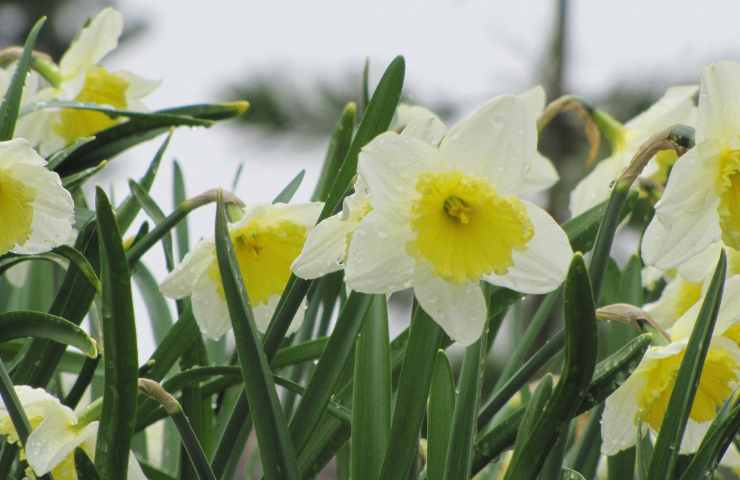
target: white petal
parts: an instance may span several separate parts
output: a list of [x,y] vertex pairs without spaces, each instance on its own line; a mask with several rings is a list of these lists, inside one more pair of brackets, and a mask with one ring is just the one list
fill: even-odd
[[141,467],[133,452],[130,452],[128,461],[127,480],[148,480]]
[[162,294],[168,297],[178,299],[191,295],[195,287],[196,282],[199,278],[209,267],[215,259],[215,246],[213,240],[202,240],[197,243],[195,247],[186,254],[182,261],[173,271],[169,273],[160,286],[160,290]]
[[312,279],[321,277],[329,273],[337,271],[343,268],[347,250],[347,238],[357,224],[342,219],[343,214],[339,213],[322,221],[309,233],[301,253],[293,263],[291,268],[296,275],[305,279]]
[[564,231],[547,212],[532,203],[524,201],[528,216],[534,227],[534,236],[523,251],[513,251],[513,264],[505,275],[487,275],[484,279],[492,284],[509,288],[522,293],[547,293],[558,287],[565,279],[573,254],[572,248]]
[[[280,295],[274,295],[269,298],[267,303],[252,305],[252,309],[257,329],[261,332],[266,332],[280,299]],[[298,330],[302,324],[307,306],[305,300],[299,307],[288,329],[287,333],[289,334]]]
[[67,415],[63,415],[61,410],[56,414],[46,416],[40,425],[32,431],[27,440],[25,448],[28,462],[36,474],[43,475],[49,472],[54,468],[84,442],[96,436],[98,427],[97,421],[87,425],[82,430],[77,431],[75,425],[75,419],[71,412]]
[[648,109],[635,117],[624,125],[628,130],[629,141],[637,147],[652,135],[676,124],[687,124],[692,117],[695,109],[693,99],[698,89],[696,85],[670,87],[665,94]]
[[637,417],[639,412],[638,398],[645,385],[645,379],[633,373],[612,395],[607,398],[601,421],[602,437],[601,454],[606,455],[613,455],[634,445],[637,441],[638,431]]
[[28,140],[21,138],[15,138],[11,140],[0,142],[0,169],[8,169],[20,164],[32,166],[42,167],[46,165],[46,161],[34,150]]
[[30,236],[25,243],[12,249],[13,253],[28,254],[34,254],[46,252],[65,243],[69,238],[73,230],[74,218],[74,203],[70,194],[62,185],[59,175],[41,166],[24,163],[18,163],[11,168],[13,177],[35,190],[35,195],[32,206],[33,214]]
[[727,280],[724,287],[723,298],[721,303],[716,326],[714,332],[715,335],[723,335],[727,329],[736,325],[740,322],[740,275],[735,275]]
[[678,313],[677,306],[681,303],[683,290],[683,284],[687,281],[679,276],[667,283],[667,284],[658,300],[642,307],[659,325],[665,329],[670,328],[678,319]]
[[554,185],[559,179],[559,175],[553,163],[546,157],[538,152],[535,152],[530,169],[525,175],[524,181],[520,189],[520,193],[524,195],[531,195],[548,189]]
[[155,80],[147,79],[127,71],[117,71],[113,74],[127,81],[126,96],[127,108],[132,110],[131,104],[139,101],[150,94],[160,86],[161,82],[160,80]]
[[577,185],[572,192],[570,198],[570,207],[571,215],[575,217],[604,201],[608,198],[611,192],[613,182],[621,175],[629,163],[629,159],[627,155],[622,153],[618,153],[599,162]]
[[444,136],[447,130],[446,125],[432,112],[424,107],[401,104],[397,108],[393,124],[391,129],[396,130],[401,130],[401,135],[416,138],[432,145],[438,145]]
[[434,274],[428,266],[421,266],[414,276],[414,293],[420,305],[434,321],[440,325],[450,338],[464,346],[470,345],[480,338],[486,322],[486,304],[482,291],[478,282],[465,283],[461,284],[447,282]]
[[315,224],[323,207],[323,202],[312,202],[308,203],[302,203],[290,204],[278,203],[270,205],[269,212],[269,218],[276,220],[284,220],[308,227],[313,227]]
[[[709,275],[712,273],[717,264],[722,246],[721,242],[715,242],[697,255],[682,263],[678,268],[679,275],[690,281],[695,282],[703,281]],[[728,276],[732,274],[728,270]]]
[[525,102],[528,114],[530,116],[535,119],[540,116],[545,107],[546,95],[544,88],[538,85],[516,96]]
[[411,233],[399,218],[391,213],[375,210],[367,215],[355,231],[350,244],[345,271],[345,281],[350,289],[366,293],[390,293],[410,287],[414,270],[414,261],[407,253],[405,248],[411,237]]
[[439,156],[435,148],[421,140],[408,136],[399,135],[393,132],[385,132],[374,139],[362,149],[359,155],[358,172],[365,179],[374,208],[388,207],[398,209],[399,205],[404,205],[407,198],[414,194],[417,175],[422,172],[436,169],[439,165]]
[[96,64],[111,51],[116,48],[118,41],[123,29],[123,19],[121,14],[113,8],[106,8],[99,13],[87,26],[82,29],[63,56],[60,62],[60,67],[65,77],[77,76],[79,73]]
[[727,139],[734,138],[740,130],[740,93],[737,88],[740,83],[740,63],[724,61],[707,66],[704,70],[701,79],[701,87],[699,100],[697,129],[696,138],[698,143],[710,138],[717,139]]
[[714,181],[713,169],[704,159],[704,145],[700,144],[678,159],[669,178],[666,190],[656,206],[656,214],[646,230],[642,244],[642,256],[647,263],[663,270],[667,270],[680,264],[701,252],[714,242],[718,241],[721,234],[717,209],[719,201],[713,189]]
[[[34,408],[38,405],[45,409],[54,407],[54,404],[59,404],[59,400],[41,388],[36,388],[25,385],[17,385],[14,388],[20,403],[25,409]],[[6,411],[4,401],[0,397],[0,411]]]
[[519,193],[526,174],[530,169],[537,146],[536,117],[531,116],[525,101],[517,96],[499,96],[490,101],[477,111],[451,129],[441,143],[440,150],[443,157],[452,165],[467,173],[488,178],[502,194]]
[[46,157],[66,146],[66,142],[61,136],[56,133],[54,126],[59,117],[59,110],[43,109],[24,115],[19,118],[16,129],[16,136],[28,139],[33,146],[38,149],[41,154]]
[[203,335],[213,340],[219,340],[231,327],[231,323],[227,304],[225,299],[218,291],[216,285],[210,277],[207,268],[197,279],[194,287],[191,299],[193,312],[194,317]]
[[697,451],[712,422],[710,421],[699,423],[689,418],[682,440],[679,453],[683,455],[693,453]]

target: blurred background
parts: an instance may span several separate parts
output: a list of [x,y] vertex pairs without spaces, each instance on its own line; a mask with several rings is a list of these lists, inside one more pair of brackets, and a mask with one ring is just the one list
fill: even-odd
[[[367,60],[371,87],[395,54],[406,56],[405,102],[427,106],[452,123],[495,94],[520,92],[541,83],[551,100],[567,92],[580,96],[625,121],[657,99],[670,85],[696,83],[702,65],[721,59],[737,59],[740,48],[736,25],[740,4],[681,0],[601,2],[566,0],[519,2],[494,2],[478,0],[396,1],[391,0],[299,2],[160,0],[0,0],[0,46],[20,44],[37,17],[50,17],[38,45],[57,60],[86,19],[107,5],[115,6],[125,15],[126,29],[118,49],[105,60],[107,68],[129,70],[147,78],[162,80],[161,87],[146,100],[149,107],[155,109],[190,103],[247,99],[253,106],[244,118],[211,129],[177,130],[151,194],[167,212],[171,209],[172,159],[177,159],[184,167],[188,192],[192,195],[217,186],[230,187],[240,164],[244,167],[235,191],[245,202],[268,202],[303,168],[306,178],[294,200],[307,200],[316,181],[332,127],[346,102],[360,98],[362,72]],[[586,171],[585,159],[586,143],[579,120],[562,115],[544,131],[539,148],[555,162],[562,179],[549,193],[535,199],[561,221],[568,219],[567,194]],[[155,140],[114,160],[98,179],[120,199],[127,193],[127,178],[139,178],[160,143]],[[190,223],[192,239],[212,235],[213,209],[197,210]],[[394,331],[406,327],[410,295],[394,296]],[[154,249],[145,259],[160,280],[166,271],[160,249]],[[154,348],[151,332],[141,329],[140,357],[146,359]],[[511,341],[493,347],[494,357],[506,356]],[[137,298],[137,313],[146,315],[141,300]]]

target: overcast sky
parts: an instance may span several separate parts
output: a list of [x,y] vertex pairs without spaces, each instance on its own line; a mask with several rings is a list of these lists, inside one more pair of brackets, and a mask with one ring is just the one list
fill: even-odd
[[[470,109],[493,93],[522,91],[532,86],[552,22],[552,2],[541,1],[505,2],[450,0],[439,1],[339,0],[309,2],[212,0],[121,0],[119,4],[124,12],[145,18],[149,28],[126,45],[108,64],[113,68],[125,68],[146,77],[162,79],[162,87],[148,99],[149,106],[156,108],[203,101],[234,100],[222,97],[224,85],[274,67],[293,73],[296,85],[309,85],[317,78],[334,78],[354,68],[359,70],[368,56],[375,78],[396,54],[403,54],[407,61],[407,83],[423,98],[443,97]],[[634,0],[617,2],[573,0],[570,19],[572,55],[565,80],[571,92],[592,99],[614,84],[652,84],[658,91],[668,87],[668,80],[697,78],[701,64],[724,58],[737,58],[740,42],[737,32],[738,4],[731,2],[657,1]],[[291,142],[266,143],[248,131],[221,125],[208,130],[177,130],[166,158],[176,157],[184,163],[189,193],[197,193],[216,186],[228,186],[239,161],[246,164],[237,193],[247,202],[269,201],[302,167],[307,169],[306,180],[296,199],[307,199],[323,154],[323,145],[308,146]],[[115,191],[125,193],[127,177],[138,177],[155,151],[156,143],[136,149],[116,162],[129,162],[125,178],[116,178]],[[205,209],[194,217],[190,231],[193,238],[212,235],[213,210]],[[169,211],[171,167],[167,161],[152,193]],[[160,249],[155,249],[146,259],[161,278],[164,270]],[[140,348],[144,359],[153,347],[147,337]]]

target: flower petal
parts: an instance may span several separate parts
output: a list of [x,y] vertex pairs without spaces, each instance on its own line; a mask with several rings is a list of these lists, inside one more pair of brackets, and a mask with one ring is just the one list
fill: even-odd
[[44,475],[48,473],[74,451],[74,449],[97,435],[98,423],[94,421],[78,431],[75,426],[76,420],[71,410],[60,408],[55,412],[49,412],[40,425],[32,431],[27,440],[25,447],[27,461],[37,475]]
[[524,101],[527,109],[528,115],[533,118],[538,118],[544,110],[546,101],[546,94],[544,88],[538,85],[522,93],[517,95],[517,97]]
[[513,251],[513,264],[504,275],[489,274],[483,279],[493,284],[509,288],[522,293],[547,293],[558,287],[565,279],[573,253],[566,234],[553,218],[544,210],[530,202],[522,201],[527,209],[528,216],[533,225],[534,235],[523,251]]
[[103,10],[95,16],[87,26],[83,28],[67,50],[60,61],[60,67],[65,77],[75,77],[97,63],[111,51],[116,48],[118,41],[123,29],[123,16],[117,11],[110,7]]
[[207,270],[215,258],[215,246],[213,240],[202,240],[197,243],[195,247],[187,253],[179,265],[171,272],[168,275],[160,285],[160,290],[162,294],[168,297],[178,299],[191,295],[195,289],[195,285],[200,276]]
[[[267,303],[252,305],[252,310],[254,315],[255,323],[259,331],[264,333],[267,329],[276,309],[280,299],[280,295],[272,295]],[[304,300],[299,307],[288,329],[287,333],[289,334],[298,330],[302,324],[307,306],[306,302]]]
[[699,88],[695,85],[688,85],[684,86],[677,86],[667,89],[666,93],[648,109],[635,117],[625,124],[629,134],[629,141],[636,148],[650,136],[676,124],[683,124],[692,123],[695,112],[693,98]]
[[298,276],[305,279],[312,279],[321,277],[329,273],[337,271],[343,268],[347,250],[347,238],[356,225],[342,219],[343,214],[339,213],[322,221],[309,233],[302,251],[291,267],[294,273]]
[[448,282],[435,275],[428,266],[421,266],[414,275],[414,293],[420,305],[434,321],[440,325],[450,338],[464,346],[470,345],[480,338],[486,322],[486,304],[479,282],[461,283],[463,284]]
[[432,112],[424,107],[401,104],[397,108],[393,123],[391,129],[396,130],[400,130],[403,136],[409,136],[418,139],[435,146],[442,140],[447,130],[447,126]]
[[530,170],[525,173],[525,177],[519,193],[523,195],[531,195],[548,189],[554,185],[559,179],[559,175],[553,163],[546,157],[538,152],[535,152],[532,162]]
[[368,214],[356,229],[350,244],[345,271],[345,281],[350,289],[366,293],[383,293],[387,294],[410,287],[415,266],[415,262],[407,253],[405,248],[411,236],[407,226],[391,213],[375,210]]
[[639,412],[638,398],[645,385],[645,379],[638,375],[633,374],[606,400],[601,422],[602,437],[601,454],[606,455],[613,455],[636,444],[638,433],[637,417]]
[[490,101],[477,111],[451,129],[439,147],[443,157],[454,166],[465,172],[488,178],[502,194],[516,193],[520,191],[526,173],[530,168],[537,146],[536,117],[531,116],[526,101],[516,96],[499,96]]
[[231,325],[227,302],[217,289],[217,286],[210,277],[208,270],[206,268],[197,279],[194,286],[191,299],[193,312],[194,317],[203,335],[213,340],[217,340],[230,330]]
[[0,168],[6,169],[14,167],[20,164],[39,167],[44,167],[46,162],[32,147],[28,140],[21,138],[15,138],[11,140],[0,142]]
[[700,144],[679,158],[672,170],[666,189],[661,199],[656,205],[655,216],[646,230],[642,244],[642,255],[646,263],[665,270],[675,267],[701,252],[714,242],[720,239],[721,234],[717,209],[719,202],[713,188],[714,182],[713,169],[705,161],[704,144]]
[[434,169],[438,164],[438,155],[435,148],[423,141],[406,135],[399,135],[393,132],[387,132],[378,136],[363,148],[359,154],[358,173],[363,177],[367,184],[372,204],[377,210],[387,206],[391,209],[396,209],[415,192],[415,183],[417,175],[422,172]]
[[740,63],[724,61],[707,66],[702,73],[698,112],[697,130],[696,137],[698,143],[708,139],[728,139],[735,138],[737,133],[740,129],[740,95],[738,95],[738,86],[740,82]]
[[617,153],[599,162],[592,171],[587,174],[577,185],[572,192],[570,196],[570,210],[573,217],[579,215],[587,210],[608,199],[612,188],[612,184],[622,173],[629,163],[629,159],[626,155]]

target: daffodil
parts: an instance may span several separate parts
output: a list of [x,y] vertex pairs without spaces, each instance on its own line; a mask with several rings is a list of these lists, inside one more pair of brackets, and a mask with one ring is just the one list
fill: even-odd
[[[242,217],[237,223],[230,225],[229,230],[234,250],[247,291],[257,326],[262,332],[266,329],[289,278],[291,264],[299,254],[311,229],[317,219],[323,204],[314,202],[303,204],[286,204],[256,205],[246,208]],[[161,284],[160,289],[164,295],[173,298],[191,297],[194,316],[203,334],[212,339],[218,339],[230,329],[229,314],[217,261],[214,240],[201,240],[185,257],[182,262]],[[294,320],[292,329],[298,328],[302,320],[303,309],[301,309]]]
[[[293,264],[293,271],[299,277],[313,279],[344,268],[352,235],[359,224],[372,209],[366,183],[360,173],[354,185],[354,193],[344,200],[342,212],[324,220],[310,233],[303,251]],[[401,104],[397,109],[390,129],[403,136],[418,139],[436,148],[445,136],[448,128],[439,117],[425,107]],[[535,149],[532,153],[520,194],[533,194],[551,187],[559,178],[557,172],[551,162]],[[528,111],[528,118],[535,123],[544,108],[545,97],[542,88],[536,87],[518,96],[525,104]]]
[[[144,79],[127,71],[110,71],[98,63],[116,47],[123,28],[123,19],[119,12],[111,8],[105,8],[83,28],[62,57],[59,66],[59,77],[55,84],[38,92],[35,101],[67,100],[104,105],[125,110],[145,110],[141,99],[157,88],[159,82]],[[100,112],[72,109],[43,109],[22,116],[18,124],[17,135],[31,140],[45,156],[83,137],[93,136],[98,132],[121,122]]]
[[0,255],[9,252],[24,254],[33,254],[45,252],[65,242],[71,234],[74,216],[73,202],[70,194],[63,188],[59,176],[45,167],[46,161],[38,155],[26,140],[15,139],[0,143]]
[[529,188],[528,174],[537,155],[536,116],[525,97],[501,96],[492,100],[471,116],[446,132],[436,145],[410,135],[389,131],[375,138],[360,153],[358,172],[367,184],[372,209],[360,222],[352,234],[345,267],[345,277],[348,288],[367,293],[389,293],[412,286],[421,305],[453,339],[466,345],[473,342],[481,335],[486,315],[486,304],[480,285],[481,280],[527,293],[543,293],[555,289],[564,279],[572,253],[567,237],[557,223],[541,208],[518,197]]
[[[628,165],[639,148],[649,137],[675,124],[694,124],[695,108],[693,104],[693,98],[697,90],[695,86],[670,87],[660,99],[647,110],[623,125],[613,125],[611,134],[612,146],[612,154],[607,158],[599,162],[589,174],[583,178],[571,193],[570,202],[570,209],[573,216],[578,215],[607,199],[610,193],[612,182],[618,178]],[[664,151],[658,153],[646,167],[641,177],[662,185],[668,172],[677,158],[673,151]]]
[[642,244],[642,256],[648,264],[667,270],[700,253],[711,244],[720,240],[733,249],[740,249],[740,89],[737,85],[740,80],[740,64],[733,62],[721,62],[706,67],[702,75],[696,134],[696,145],[676,162],[661,200],[656,205],[656,213],[645,233]]
[[[677,320],[669,331],[672,343],[664,346],[654,346],[649,349],[632,375],[607,399],[602,420],[602,453],[612,455],[633,445],[638,437],[638,428],[641,423],[649,431],[655,433],[660,429],[693,326],[699,313],[701,302],[697,302]],[[740,349],[738,345],[739,338],[732,338],[738,331],[737,326],[740,319],[740,276],[727,281],[714,333],[704,365],[680,449],[681,453],[689,453],[696,450],[720,407],[731,397],[740,379]]]
[[[31,432],[24,446],[24,452],[27,463],[37,477],[51,473],[56,480],[77,480],[74,458],[74,450],[79,447],[90,457],[94,459],[99,422],[95,421],[86,423],[72,410],[61,403],[58,399],[42,389],[21,385],[14,388],[31,426]],[[5,405],[0,401],[0,434],[10,443],[18,443],[18,436]],[[142,480],[146,479],[134,455],[129,455],[127,480]]]

